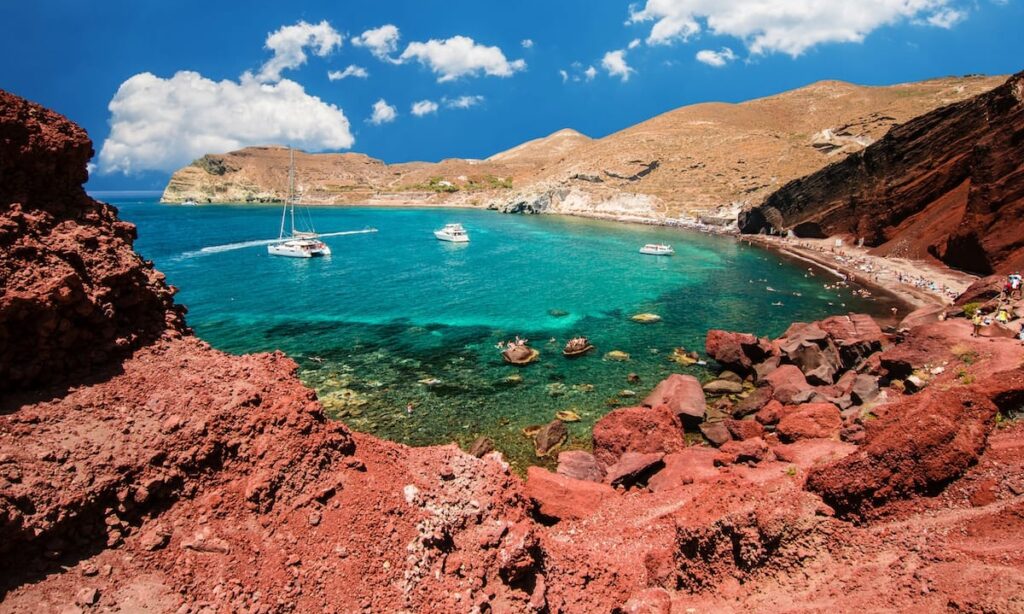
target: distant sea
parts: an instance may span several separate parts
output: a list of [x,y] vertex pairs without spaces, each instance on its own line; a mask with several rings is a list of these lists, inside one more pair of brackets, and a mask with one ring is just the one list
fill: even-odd
[[[700,366],[682,367],[668,359],[674,347],[702,350],[707,329],[720,328],[778,336],[791,322],[856,311],[882,314],[890,305],[822,287],[835,279],[731,238],[673,229],[552,216],[516,216],[478,210],[351,207],[315,207],[309,213],[321,233],[376,227],[377,233],[327,238],[332,257],[306,260],[269,257],[264,246],[242,247],[245,242],[276,237],[282,211],[274,206],[203,205],[190,207],[157,204],[158,194],[109,193],[96,195],[119,207],[122,217],[139,225],[138,251],[166,274],[199,337],[232,354],[280,349],[299,362],[301,379],[317,390],[329,413],[358,430],[412,445],[456,442],[465,446],[481,435],[490,436],[518,469],[535,462],[531,442],[520,432],[528,425],[549,422],[559,410],[574,410],[583,420],[570,424],[570,448],[587,448],[592,423],[615,407],[636,404],[659,380],[676,371],[708,376]],[[520,335],[541,352],[540,361],[522,369],[504,364],[495,344]],[[574,335],[588,335],[598,351],[573,361],[561,357],[560,348]],[[473,240],[462,245],[436,241],[431,232],[449,222],[462,222]],[[637,250],[647,242],[674,244],[675,257],[643,256]],[[662,322],[637,324],[629,316],[643,312],[658,314]],[[613,349],[629,353],[630,361],[616,362],[602,356]],[[639,376],[639,384],[626,381],[631,372]]]

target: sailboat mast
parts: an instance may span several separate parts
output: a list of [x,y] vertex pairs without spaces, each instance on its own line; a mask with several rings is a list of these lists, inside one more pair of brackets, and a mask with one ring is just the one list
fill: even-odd
[[295,209],[294,186],[295,177],[294,170],[294,150],[290,150],[290,159],[289,182],[289,197],[291,213],[291,233],[293,237],[295,234]]

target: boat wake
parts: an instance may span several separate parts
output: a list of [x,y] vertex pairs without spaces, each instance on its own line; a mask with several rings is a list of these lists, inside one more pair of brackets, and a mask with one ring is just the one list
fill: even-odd
[[[268,245],[281,242],[281,238],[247,241],[214,246],[205,247],[198,250],[183,253],[182,257],[187,258],[248,248]],[[367,228],[362,230],[344,231],[317,234],[319,238],[323,238],[341,236],[373,233],[377,232],[377,228]]]

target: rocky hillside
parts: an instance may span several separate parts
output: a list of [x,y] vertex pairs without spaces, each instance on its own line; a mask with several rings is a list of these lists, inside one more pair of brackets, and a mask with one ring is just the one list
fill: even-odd
[[744,232],[795,230],[797,235],[812,236],[843,234],[864,239],[878,254],[916,258],[935,258],[951,266],[977,273],[1008,272],[1024,268],[1024,237],[1021,233],[1024,206],[1024,73],[1018,73],[999,87],[971,99],[937,109],[891,130],[883,139],[860,152],[811,175],[789,183],[766,200],[764,206],[742,216],[741,227]]
[[83,130],[65,118],[0,90],[0,392],[58,379],[77,371],[90,370],[114,360],[160,335],[166,329],[183,330],[182,309],[173,306],[173,290],[163,283],[163,276],[131,250],[136,227],[117,219],[115,208],[91,200],[81,186],[87,178],[85,165],[93,155],[92,143]]
[[[359,154],[302,154],[297,157],[298,181],[303,200],[312,203],[382,203],[473,204],[513,212],[555,212],[652,220],[683,216],[690,217],[726,215],[741,206],[754,205],[787,181],[811,173],[878,140],[893,126],[941,106],[987,91],[1003,81],[997,77],[946,78],[884,87],[864,87],[836,81],[819,82],[796,90],[739,104],[707,103],[680,108],[603,138],[593,140],[572,130],[563,130],[481,160],[448,159],[439,163],[386,164]],[[207,156],[175,173],[163,195],[164,202],[260,202],[281,200],[287,185],[287,155],[281,148],[249,148],[236,152]]]
[[[961,308],[913,314],[901,326],[906,332],[887,334],[867,316],[840,316],[793,326],[778,340],[721,331],[710,331],[704,352],[724,370],[710,383],[680,372],[653,387],[641,405],[613,410],[593,428],[592,451],[561,451],[556,473],[534,466],[525,481],[511,472],[499,452],[468,455],[454,446],[411,448],[361,435],[325,417],[317,396],[296,378],[296,364],[279,353],[230,357],[188,334],[162,280],[130,249],[130,227],[80,192],[90,143],[67,119],[0,92],[4,277],[0,318],[5,342],[20,334],[20,352],[4,365],[36,365],[0,397],[0,611],[13,613],[107,611],[198,612],[487,612],[922,611],[1020,612],[1024,601],[1024,425],[1013,420],[1024,408],[1024,348],[996,324],[975,338]],[[991,297],[991,288],[979,282],[970,297]],[[121,354],[95,355],[111,341]],[[10,319],[25,304],[33,318]],[[107,359],[86,370],[84,360]]]

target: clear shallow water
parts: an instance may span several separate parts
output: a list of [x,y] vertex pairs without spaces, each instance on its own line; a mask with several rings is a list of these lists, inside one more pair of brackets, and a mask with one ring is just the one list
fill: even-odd
[[[475,210],[370,208],[314,208],[312,216],[323,233],[377,227],[378,233],[327,238],[333,257],[307,260],[270,257],[262,246],[205,253],[201,249],[275,237],[281,210],[264,206],[162,206],[154,199],[106,197],[139,227],[138,251],[155,263],[180,290],[177,299],[189,308],[188,321],[200,336],[219,349],[235,353],[281,349],[298,361],[302,379],[317,390],[329,411],[356,429],[414,445],[456,442],[465,445],[485,434],[519,467],[535,461],[531,442],[520,433],[523,426],[550,421],[558,410],[573,409],[583,420],[569,425],[572,447],[587,447],[592,423],[613,408],[638,401],[621,393],[631,388],[640,397],[672,371],[707,376],[699,366],[681,367],[667,359],[674,346],[702,351],[706,330],[717,327],[777,336],[794,320],[808,320],[850,311],[882,312],[889,306],[821,287],[832,278],[806,275],[807,268],[735,240],[670,229],[547,216],[513,216]],[[523,369],[504,364],[494,344],[519,334],[542,352],[540,361]],[[468,246],[438,242],[430,231],[455,220],[463,223],[472,236]],[[598,351],[572,361],[559,354],[567,337],[589,335]],[[636,250],[646,242],[672,242],[678,255],[671,258],[642,256]],[[663,316],[658,324],[637,324],[628,317],[644,311]],[[602,359],[610,349],[630,353],[628,363]],[[639,374],[641,383],[626,383],[629,372]],[[506,380],[518,373],[521,384]]]

